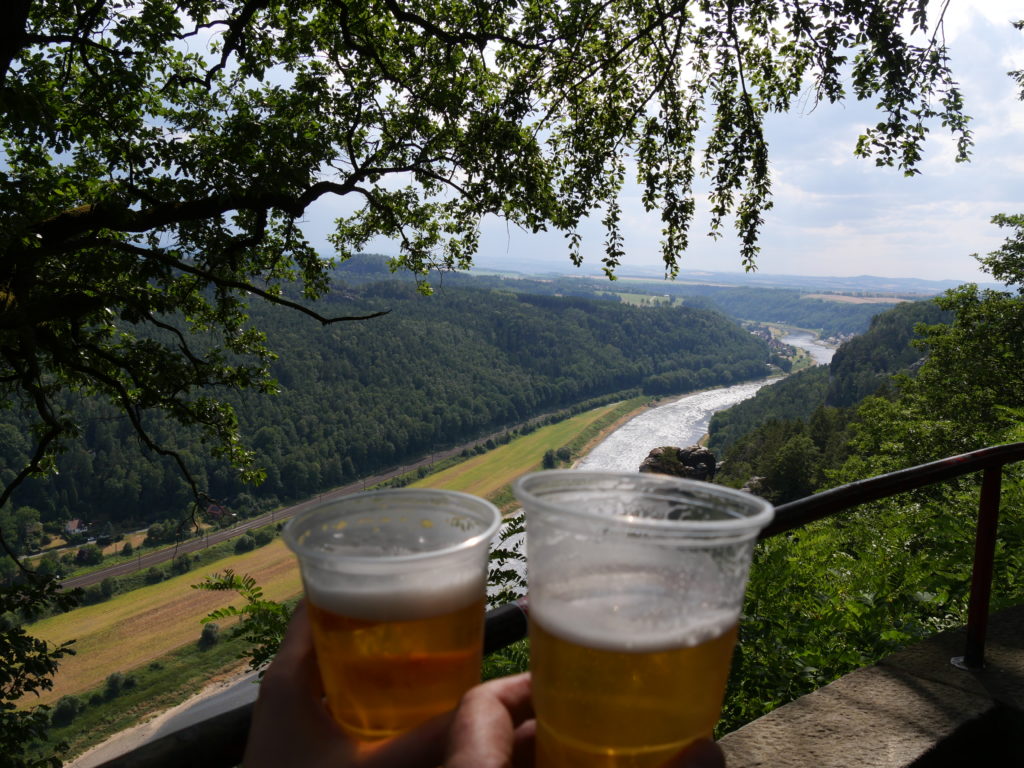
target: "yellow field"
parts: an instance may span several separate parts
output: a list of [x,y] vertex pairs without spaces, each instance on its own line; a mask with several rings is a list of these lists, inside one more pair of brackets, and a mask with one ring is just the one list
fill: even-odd
[[147,533],[143,531],[125,535],[124,540],[117,542],[113,542],[102,549],[103,556],[107,556],[119,553],[123,548],[125,543],[131,543],[133,548],[137,548],[146,538]]
[[[213,565],[70,612],[41,621],[28,628],[32,635],[56,644],[74,638],[77,654],[62,661],[52,690],[23,703],[51,703],[64,695],[77,694],[102,684],[109,674],[142,666],[184,645],[198,641],[201,631],[200,620],[215,608],[243,602],[235,593],[201,591],[189,588],[209,574],[227,569],[255,577],[269,599],[282,601],[301,593],[301,580],[296,561],[279,538],[247,554],[225,558]],[[532,433],[417,482],[416,486],[457,490],[484,497],[494,494],[524,472],[539,468],[545,451],[563,446],[619,404],[599,407]]]
[[414,487],[437,488],[460,491],[486,498],[498,491],[520,475],[533,469],[539,469],[544,454],[547,450],[559,448],[588,426],[614,408],[616,403],[588,411],[556,424],[546,426],[486,453],[474,457],[441,472],[428,476],[413,484]]
[[[146,531],[131,533],[124,536],[123,540],[111,543],[101,548],[101,551],[104,556],[114,555],[120,552],[126,542],[130,542],[134,548],[138,547],[146,537]],[[31,557],[30,561],[34,562],[40,559],[46,554],[62,547],[65,547],[67,543],[63,538],[55,537],[43,550],[41,554]],[[72,549],[63,551],[58,554],[62,555],[69,551],[73,553],[78,552],[79,546]]]
[[269,544],[246,554],[226,558],[211,566],[115,597],[107,601],[43,620],[29,627],[32,635],[54,643],[75,639],[76,655],[62,660],[52,690],[25,703],[50,703],[64,695],[79,693],[102,684],[108,675],[116,671],[127,671],[152,661],[188,643],[198,641],[202,627],[199,621],[212,610],[231,604],[241,605],[242,599],[234,593],[194,590],[189,585],[202,581],[205,575],[230,568],[238,572],[256,575],[268,598],[280,601],[297,595],[301,590],[301,581],[294,557],[279,538]]

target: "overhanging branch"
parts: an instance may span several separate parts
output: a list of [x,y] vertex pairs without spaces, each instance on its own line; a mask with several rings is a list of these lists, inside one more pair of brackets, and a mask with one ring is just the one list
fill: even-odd
[[175,269],[195,275],[214,284],[251,293],[272,303],[298,311],[315,319],[323,325],[345,322],[366,320],[390,314],[390,310],[383,310],[365,315],[353,316],[326,317],[301,304],[271,293],[247,282],[221,276],[209,271],[175,258],[159,250],[145,248],[129,243],[103,238],[97,238],[89,242],[128,252],[143,258],[156,260]]
[[142,233],[175,224],[207,219],[235,210],[259,211],[280,210],[292,216],[300,216],[308,206],[324,195],[331,194],[343,196],[354,191],[357,180],[351,179],[343,183],[324,181],[315,183],[296,196],[282,193],[247,194],[243,193],[218,195],[196,200],[167,202],[136,210],[126,206],[105,204],[85,205],[61,213],[37,224],[30,230],[42,238],[44,250],[47,246],[53,247],[88,233],[106,230],[129,233]]

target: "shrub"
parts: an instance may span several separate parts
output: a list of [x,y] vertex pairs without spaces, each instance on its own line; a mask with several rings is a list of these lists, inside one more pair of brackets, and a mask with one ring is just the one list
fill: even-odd
[[120,672],[113,672],[106,678],[105,685],[104,695],[107,700],[113,699],[120,695],[125,686],[126,679],[124,674]]
[[165,577],[164,571],[153,566],[146,571],[145,578],[146,584],[151,585],[161,582]]
[[257,530],[254,534],[255,546],[262,547],[271,542],[277,536],[277,529],[274,527],[267,527]]
[[104,599],[109,599],[117,590],[117,584],[116,580],[110,577],[105,577],[100,584],[100,590]]
[[104,601],[106,598],[98,585],[93,585],[84,589],[81,600],[84,605],[93,605]]
[[256,542],[253,536],[247,533],[236,540],[234,547],[234,554],[242,554],[254,550],[256,546]]
[[126,541],[121,550],[120,554],[125,557],[129,557],[133,555],[134,549],[130,541]]
[[101,563],[103,559],[103,554],[99,547],[95,544],[87,544],[79,549],[75,557],[75,562],[80,565],[95,565]]
[[215,623],[211,622],[204,625],[198,643],[199,647],[203,649],[211,647],[217,643],[219,639],[219,625]]
[[62,696],[56,703],[51,713],[51,723],[55,726],[65,726],[70,724],[74,719],[84,708],[83,702],[78,698],[74,696]]
[[170,569],[173,574],[178,575],[186,573],[193,567],[194,561],[187,554],[183,554],[172,561]]

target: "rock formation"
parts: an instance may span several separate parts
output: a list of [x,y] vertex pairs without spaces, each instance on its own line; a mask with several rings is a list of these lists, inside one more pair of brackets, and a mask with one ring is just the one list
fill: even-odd
[[651,472],[698,480],[711,481],[716,473],[716,460],[714,454],[704,447],[695,444],[685,448],[666,446],[652,449],[639,468],[639,472]]

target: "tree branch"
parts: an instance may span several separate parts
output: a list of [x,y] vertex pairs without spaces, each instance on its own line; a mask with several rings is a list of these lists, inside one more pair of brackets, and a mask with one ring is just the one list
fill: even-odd
[[[39,471],[40,464],[45,457],[50,444],[59,438],[64,429],[58,424],[50,427],[39,440],[34,454],[27,465],[6,485],[0,495],[0,508],[7,504],[15,490],[30,476]],[[34,579],[35,575],[34,571],[26,566],[19,558],[4,536],[0,528],[0,546],[9,558],[14,561],[23,573]]]
[[6,85],[6,79],[12,63],[26,44],[28,16],[32,0],[6,0],[3,12],[0,12],[0,90]]
[[228,194],[181,202],[167,202],[137,210],[122,205],[88,204],[64,212],[36,224],[30,231],[42,236],[44,247],[49,243],[63,242],[89,232],[106,229],[122,232],[140,233],[173,224],[206,219],[234,210],[264,211],[275,208],[295,217],[301,215],[308,206],[324,195],[329,194],[345,195],[355,190],[356,178],[342,183],[323,181],[317,182],[296,196],[285,193],[239,194]]
[[[146,447],[158,454],[173,459],[189,486],[195,499],[209,499],[208,495],[200,491],[193,475],[178,452],[164,447],[154,441],[142,425],[138,407],[120,381],[94,367],[85,365],[73,359],[61,361],[72,369],[106,386],[117,398],[137,435]],[[181,407],[181,403],[172,397],[161,403],[162,407],[175,406]],[[100,354],[110,363],[109,356]],[[102,350],[94,349],[95,352],[102,353]]]
[[204,84],[207,90],[211,87],[213,78],[217,72],[222,70],[226,67],[231,55],[241,48],[243,31],[258,11],[265,8],[268,0],[247,0],[239,15],[228,23],[229,30],[222,49],[220,61],[207,71],[204,80]]
[[291,301],[259,288],[251,283],[220,276],[214,273],[170,256],[164,252],[153,249],[147,249],[130,243],[102,238],[97,238],[90,242],[99,245],[104,245],[148,259],[153,259],[179,270],[198,276],[214,284],[252,293],[272,303],[298,311],[315,319],[323,325],[327,325],[342,322],[367,320],[389,314],[391,310],[384,310],[361,316],[326,317],[296,302]]
[[109,54],[121,55],[116,51],[104,44],[88,38],[74,35],[62,34],[55,35],[26,35],[24,38],[24,45],[45,45],[57,43],[64,43],[75,44],[80,46],[97,48]]
[[540,43],[528,44],[514,37],[497,33],[483,31],[472,33],[450,31],[415,13],[405,8],[396,0],[385,0],[385,5],[397,21],[404,22],[417,27],[426,34],[452,46],[463,46],[470,43],[482,51],[491,42],[499,42],[521,50],[542,51],[547,50],[546,42]]

